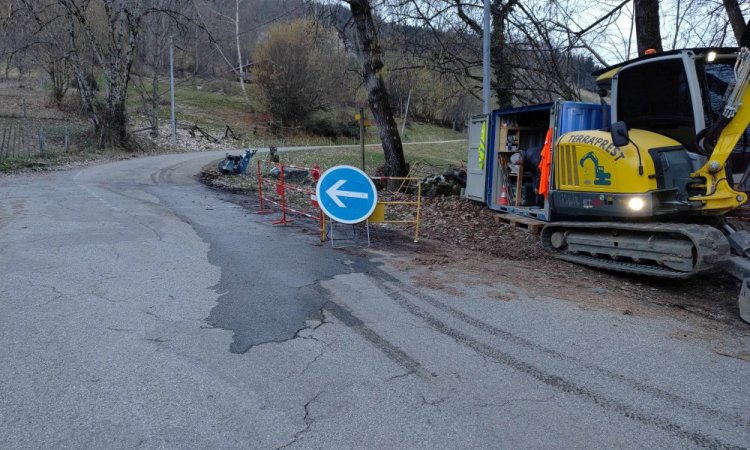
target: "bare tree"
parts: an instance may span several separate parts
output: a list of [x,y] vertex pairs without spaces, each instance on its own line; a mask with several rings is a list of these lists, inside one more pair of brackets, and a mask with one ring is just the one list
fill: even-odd
[[[167,70],[167,63],[169,48],[179,36],[180,30],[175,21],[165,14],[153,14],[146,16],[142,19],[143,30],[140,34],[136,52],[137,57],[134,67],[134,73],[132,77],[133,89],[141,101],[139,111],[149,122],[152,137],[158,136],[159,130],[160,108],[163,98],[166,93],[162,85],[161,80]],[[151,6],[163,9],[172,6],[172,0],[152,0]]]
[[495,78],[494,82],[497,102],[500,108],[513,107],[513,93],[515,85],[515,81],[513,75],[513,68],[512,55],[513,51],[512,44],[508,42],[509,32],[509,23],[508,19],[513,9],[519,1],[516,0],[493,0],[491,6],[492,23],[494,24],[491,34],[491,59]]
[[638,51],[638,55],[644,55],[646,50],[652,49],[658,52],[662,52],[662,38],[660,29],[659,0],[634,0],[635,19],[635,23]]
[[23,4],[15,0],[5,0],[2,5],[2,9],[0,12],[0,59],[4,59],[5,65],[4,73],[6,78],[8,78],[12,69],[17,69],[19,78],[22,78],[27,68],[30,53],[25,51],[34,45],[29,45],[29,43],[36,41],[33,30],[28,24],[29,20]]
[[[632,57],[629,47],[637,41],[641,55],[646,48],[662,49],[662,38],[668,39],[673,47],[724,45],[726,32],[726,12],[720,0],[601,0],[595,4],[581,0],[563,0],[552,2],[517,2],[513,0],[492,0],[491,12],[493,20],[492,41],[493,90],[499,106],[515,105],[557,97],[577,99],[583,82],[576,62],[588,54],[602,65],[609,65]],[[428,2],[416,0],[385,1],[390,6],[388,17],[397,17],[404,23],[417,23],[433,32],[434,38],[428,41],[431,48],[418,48],[420,54],[435,56],[432,66],[433,70],[449,71],[468,81],[467,88],[477,89],[479,80],[481,19],[482,0],[436,0]],[[463,40],[465,50],[459,50],[451,43]],[[415,38],[425,41],[422,35]]]
[[[73,0],[58,0],[67,23],[68,33],[69,56],[73,66],[82,100],[89,112],[97,135],[99,147],[116,146],[126,147],[127,141],[127,123],[126,106],[127,90],[130,79],[130,71],[135,55],[135,45],[140,26],[141,11],[134,11],[130,9],[139,7],[129,2],[104,1],[104,18],[109,25],[105,31],[105,36],[97,35],[93,19],[94,11],[90,3]],[[103,71],[106,82],[106,95],[104,103],[99,102],[85,75],[82,53],[79,42],[82,38],[93,53],[95,59]]]
[[[533,102],[546,101],[560,97],[571,99],[578,99],[578,72],[574,66],[576,59],[572,53],[584,44],[581,35],[575,36],[575,43],[565,43],[573,33],[556,25],[568,19],[555,16],[558,2],[540,3],[531,8],[516,0],[493,0],[491,4],[492,23],[491,56],[493,76],[491,82],[498,106],[507,107]],[[406,23],[419,22],[433,33],[431,40],[418,35],[414,39],[426,42],[429,48],[415,46],[417,53],[434,58],[428,65],[433,70],[451,74],[461,83],[476,93],[481,86],[481,35],[483,31],[481,25],[482,1],[442,0],[427,3],[416,0],[410,0],[400,3],[395,13]]]
[[387,90],[383,77],[384,65],[382,59],[382,50],[379,43],[377,30],[369,0],[348,0],[358,38],[358,53],[362,67],[364,83],[368,96],[368,103],[378,128],[379,135],[381,140],[385,158],[385,175],[390,176],[404,176],[409,172],[404,156],[402,142],[393,115]]
[[71,76],[71,69],[66,53],[65,43],[59,39],[65,34],[64,24],[61,17],[55,9],[35,9],[30,1],[23,0],[24,9],[16,14],[16,20],[21,24],[21,28],[27,30],[35,30],[34,34],[29,34],[22,40],[22,44],[12,51],[11,58],[18,54],[26,54],[47,73],[51,83],[50,96],[56,103],[60,104],[68,89]]
[[[137,0],[103,0],[96,2],[85,0],[56,0],[48,5],[40,5],[30,0],[23,0],[28,8],[37,13],[43,8],[46,12],[62,21],[65,35],[55,35],[66,51],[66,59],[73,69],[81,99],[94,126],[99,147],[117,146],[128,147],[127,120],[127,96],[131,78],[131,71],[144,18],[152,14],[164,14],[175,20],[181,17],[177,7],[183,3],[175,0],[166,8]],[[97,64],[103,74],[105,91],[103,99],[98,98],[87,74],[89,57]],[[39,23],[39,31],[47,29],[52,22]]]
[[[245,85],[245,63],[243,59],[242,53],[240,25],[240,10],[241,0],[234,0],[233,15],[225,14],[222,10],[210,6],[205,0],[195,0],[204,8],[221,20],[229,23],[233,28],[233,37],[235,44],[236,56],[237,60],[236,65],[230,61],[217,41],[209,34],[210,39],[214,45],[216,50],[236,75],[240,84],[244,96],[249,105],[250,100]],[[202,16],[201,18],[205,28],[208,30]],[[195,9],[200,14],[200,7]]]
[[4,73],[6,78],[10,69],[10,64],[8,60],[13,47],[12,42],[12,37],[16,30],[14,29],[13,20],[15,15],[14,4],[12,1],[2,0],[4,1],[0,1],[0,61],[6,61],[6,65]]
[[723,0],[723,4],[725,9],[735,37],[737,42],[740,43],[741,38],[746,29],[746,25],[738,0]]

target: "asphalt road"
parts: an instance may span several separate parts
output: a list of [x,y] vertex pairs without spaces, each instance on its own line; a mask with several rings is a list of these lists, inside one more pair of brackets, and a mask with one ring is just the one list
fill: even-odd
[[[217,152],[135,159],[65,172],[0,177],[0,448],[614,448],[741,448],[750,445],[750,362],[716,353],[716,340],[679,338],[686,324],[584,309],[554,298],[492,299],[482,288],[464,286],[461,297],[416,287],[404,272],[392,268],[387,252],[338,251],[295,229],[277,227],[197,183],[194,176],[202,165],[223,155]],[[750,356],[748,337],[722,343]],[[522,279],[517,286],[499,284],[492,288],[523,293]]]

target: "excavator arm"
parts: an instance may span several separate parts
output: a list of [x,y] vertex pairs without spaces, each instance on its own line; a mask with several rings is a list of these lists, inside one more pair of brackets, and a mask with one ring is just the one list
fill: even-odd
[[[704,209],[716,211],[731,210],[747,201],[747,195],[736,191],[732,187],[725,169],[725,164],[740,138],[744,133],[750,123],[750,91],[748,87],[750,80],[750,50],[746,47],[741,47],[735,67],[735,84],[726,97],[726,104],[716,130],[709,130],[708,135],[713,134],[718,136],[707,163],[690,176],[705,179],[706,194],[689,198],[704,202]],[[727,223],[723,229],[733,253],[726,265],[726,271],[742,282],[738,303],[741,318],[750,324],[750,232],[743,230],[736,230]],[[713,137],[708,137],[708,146],[713,141]]]
[[738,55],[735,70],[735,85],[728,94],[726,103],[722,116],[716,125],[720,128],[712,131],[718,134],[718,138],[705,165],[691,175],[705,182],[702,188],[706,194],[691,197],[690,201],[699,201],[703,203],[703,209],[713,212],[724,212],[734,209],[747,201],[747,195],[734,190],[725,169],[726,163],[737,143],[750,123],[750,92],[748,85],[750,78],[750,49],[742,47]]

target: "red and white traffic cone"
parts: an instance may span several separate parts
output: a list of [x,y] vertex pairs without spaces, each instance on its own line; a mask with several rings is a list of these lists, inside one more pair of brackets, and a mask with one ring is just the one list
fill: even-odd
[[507,187],[503,186],[501,190],[500,195],[498,199],[498,204],[502,206],[506,206],[509,205]]

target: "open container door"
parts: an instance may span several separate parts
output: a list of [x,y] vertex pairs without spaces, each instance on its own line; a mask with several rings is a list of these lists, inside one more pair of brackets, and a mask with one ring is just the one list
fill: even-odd
[[542,174],[540,169],[541,155],[548,132],[552,131],[552,138],[550,142],[550,160],[552,165],[548,173],[549,189],[554,189],[554,161],[555,143],[559,137],[566,132],[590,129],[598,129],[604,126],[605,107],[597,103],[587,103],[558,101],[554,103],[548,103],[493,111],[490,123],[487,184],[486,189],[489,207],[495,210],[546,221],[552,220],[552,210],[547,197],[539,193]]
[[538,184],[538,176],[535,169],[539,162],[527,161],[524,167],[518,156],[525,155],[538,157],[553,119],[555,105],[550,103],[514,108],[502,109],[493,111],[490,123],[491,127],[487,179],[488,205],[491,209],[543,220],[547,220],[546,209],[542,199],[535,193],[535,184]]
[[467,179],[464,197],[471,200],[485,202],[486,174],[487,150],[487,145],[488,115],[479,115],[471,118],[469,122],[469,128],[468,132],[469,146],[467,162]]

